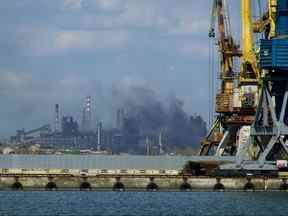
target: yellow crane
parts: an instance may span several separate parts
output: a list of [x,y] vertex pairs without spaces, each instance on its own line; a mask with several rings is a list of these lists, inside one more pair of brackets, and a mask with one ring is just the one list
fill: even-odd
[[266,40],[267,39],[271,39],[276,36],[276,22],[277,4],[277,0],[268,0],[268,9],[266,13],[255,22],[253,23],[253,27],[254,33],[262,33],[264,32]]
[[226,127],[226,123],[228,118],[233,115],[233,92],[235,76],[235,71],[233,71],[233,61],[235,57],[241,57],[241,53],[239,49],[239,45],[236,45],[230,31],[229,27],[225,21],[225,9],[224,0],[214,0],[213,3],[211,18],[211,25],[209,31],[209,38],[216,38],[216,30],[215,25],[217,21],[218,27],[217,44],[219,48],[220,66],[219,76],[221,81],[221,85],[220,90],[216,97],[216,110],[215,110],[218,114],[215,121],[212,126],[211,129],[204,139],[203,139],[201,148],[199,154],[202,155],[207,155],[214,154],[215,148],[221,141],[223,137],[223,133],[222,129]]
[[[242,32],[241,40],[242,42],[242,51],[240,51],[239,46],[235,45],[234,41],[230,33],[228,36],[225,28],[224,1],[220,0],[214,0],[213,4],[212,17],[211,21],[215,23],[215,17],[218,17],[219,50],[221,67],[220,72],[221,87],[219,92],[216,97],[216,113],[218,113],[216,120],[209,132],[202,142],[202,146],[199,155],[209,155],[213,154],[218,156],[227,155],[236,155],[239,144],[238,135],[241,134],[240,131],[243,127],[248,127],[253,123],[258,99],[258,89],[260,77],[256,55],[255,56],[253,33],[253,24],[251,16],[251,0],[241,0]],[[236,56],[241,58],[240,72],[236,73],[233,69],[233,61]],[[214,24],[212,22],[208,36],[216,36],[215,31]],[[235,86],[235,80],[237,84]]]
[[229,27],[225,21],[225,17],[228,17],[225,14],[225,7],[224,2],[226,1],[220,0],[214,0],[213,4],[211,24],[209,32],[209,37],[215,37],[215,29],[216,17],[218,21],[218,42],[217,44],[219,48],[220,60],[220,67],[219,76],[221,81],[221,85],[220,90],[217,96],[216,103],[217,103],[216,108],[216,113],[231,113],[232,111],[233,80],[235,79],[235,71],[233,71],[233,63],[234,57],[240,57],[241,53],[239,49],[239,45],[236,45],[230,31]]
[[241,6],[242,28],[242,39],[241,37],[242,45],[242,61],[240,75],[240,85],[258,84],[260,76],[259,69],[254,48],[253,28],[253,24],[251,16],[251,0],[242,0],[241,2]]
[[[252,15],[251,17],[252,9],[251,0],[241,0],[241,10],[242,32],[241,36],[242,50],[242,56],[240,68],[239,80],[239,84],[238,88],[240,93],[239,95],[240,109],[239,112],[249,114],[251,119],[251,114],[255,113],[258,100],[258,95],[260,80],[261,76],[260,75],[259,63],[258,65],[256,54],[254,40]],[[242,116],[245,117],[245,115]]]

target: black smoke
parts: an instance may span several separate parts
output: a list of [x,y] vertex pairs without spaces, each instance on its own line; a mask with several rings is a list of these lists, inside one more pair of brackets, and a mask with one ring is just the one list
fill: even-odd
[[114,94],[120,102],[120,106],[124,109],[125,113],[123,123],[121,130],[123,137],[121,146],[117,146],[118,151],[143,154],[146,153],[145,139],[148,135],[156,143],[161,131],[165,134],[165,152],[172,152],[176,149],[184,149],[188,148],[195,149],[199,148],[201,139],[206,135],[206,124],[200,115],[190,115],[183,110],[184,102],[174,96],[172,96],[165,100],[161,100],[153,89],[141,86],[130,86],[123,91],[120,89],[114,90]]

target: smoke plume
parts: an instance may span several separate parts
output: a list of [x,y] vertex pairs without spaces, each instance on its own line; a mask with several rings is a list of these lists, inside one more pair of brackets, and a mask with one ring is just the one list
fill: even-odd
[[125,113],[123,128],[122,129],[124,140],[122,148],[128,150],[139,153],[143,153],[146,147],[139,140],[144,140],[146,136],[157,138],[160,133],[164,131],[166,139],[166,151],[177,149],[191,148],[195,149],[199,147],[200,141],[206,133],[206,124],[201,117],[197,115],[191,116],[183,110],[184,102],[174,96],[170,96],[167,100],[161,100],[153,89],[142,85],[127,85],[125,86],[119,86],[113,90],[113,94],[117,101],[119,106],[124,109]]

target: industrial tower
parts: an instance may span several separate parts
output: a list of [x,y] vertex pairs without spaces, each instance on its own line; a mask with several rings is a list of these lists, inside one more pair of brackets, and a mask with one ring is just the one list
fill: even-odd
[[84,106],[82,114],[82,122],[81,126],[82,126],[81,128],[82,132],[91,132],[92,130],[92,111],[91,106],[92,102],[91,101],[91,97],[89,96],[87,97],[86,97]]
[[59,104],[55,104],[54,124],[54,131],[55,133],[59,133],[60,131],[60,111]]

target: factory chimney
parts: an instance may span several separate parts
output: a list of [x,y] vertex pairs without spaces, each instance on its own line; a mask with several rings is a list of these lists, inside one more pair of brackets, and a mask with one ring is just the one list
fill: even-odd
[[81,129],[82,132],[86,132],[85,124],[86,120],[86,117],[85,108],[83,108],[82,113]]
[[54,132],[56,133],[60,132],[60,117],[59,104],[55,104],[55,112],[54,127]]
[[86,130],[88,131],[91,131],[91,119],[92,115],[91,111],[92,113],[91,108],[91,98],[90,96],[86,98],[86,112],[87,116],[86,114],[87,120],[86,120],[87,122],[86,128],[87,126]]
[[163,130],[161,130],[159,136],[159,141],[158,139],[159,143],[159,155],[163,155],[164,154],[163,147]]
[[151,149],[149,136],[146,136],[146,155],[149,155],[147,156],[151,155]]
[[97,151],[101,151],[102,145],[102,123],[100,120],[97,125]]
[[124,110],[123,108],[119,108],[118,110],[117,108],[116,119],[116,128],[119,130],[121,130],[123,126],[124,116]]
[[86,98],[85,103],[82,115],[82,131],[85,132],[90,132],[92,130],[91,126],[92,120],[92,116],[91,101],[91,97],[89,96],[87,97]]

